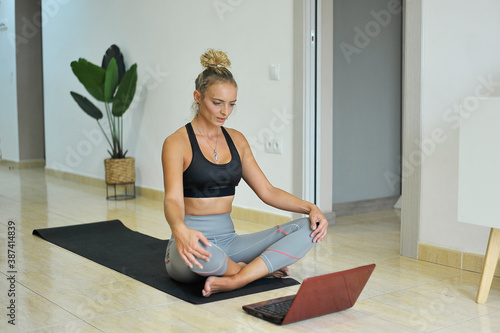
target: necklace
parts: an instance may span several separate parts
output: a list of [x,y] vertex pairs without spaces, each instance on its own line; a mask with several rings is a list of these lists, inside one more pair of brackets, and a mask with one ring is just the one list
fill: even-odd
[[195,122],[194,124],[199,132],[210,147],[213,151],[214,155],[214,157],[217,163],[219,161],[217,152],[216,150],[218,142],[218,130],[217,128],[217,132],[215,148],[211,146],[211,145],[208,140],[204,135],[199,128]]

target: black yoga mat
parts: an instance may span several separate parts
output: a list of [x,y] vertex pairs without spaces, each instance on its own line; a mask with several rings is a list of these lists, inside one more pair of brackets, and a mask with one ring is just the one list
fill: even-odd
[[167,274],[164,263],[165,251],[168,241],[159,239],[130,230],[118,220],[113,220],[86,224],[33,230],[33,234],[39,236],[45,240],[91,260],[112,269],[185,301],[195,304],[200,304],[232,298],[298,284],[299,282],[291,278],[280,279],[266,278],[255,281],[240,289],[229,292],[216,293],[207,298],[200,295],[204,285],[204,281],[192,284],[185,284],[174,281]]

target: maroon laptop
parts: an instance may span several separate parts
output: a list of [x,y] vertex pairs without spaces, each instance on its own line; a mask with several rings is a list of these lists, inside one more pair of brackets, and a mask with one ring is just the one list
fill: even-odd
[[375,267],[375,264],[359,267],[347,270],[309,278],[305,279],[296,295],[282,297],[252,304],[243,306],[243,310],[249,314],[277,324],[283,325],[348,309],[354,305],[366,284]]

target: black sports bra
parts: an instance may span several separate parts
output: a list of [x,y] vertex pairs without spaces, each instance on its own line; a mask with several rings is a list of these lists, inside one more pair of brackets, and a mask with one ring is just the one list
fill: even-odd
[[229,147],[231,158],[230,162],[223,164],[215,164],[206,159],[199,146],[191,123],[185,124],[191,145],[192,151],[192,160],[190,164],[183,174],[184,197],[202,198],[215,197],[231,196],[235,194],[235,189],[242,177],[242,169],[240,157],[236,148],[230,136],[225,129],[221,127],[222,132]]

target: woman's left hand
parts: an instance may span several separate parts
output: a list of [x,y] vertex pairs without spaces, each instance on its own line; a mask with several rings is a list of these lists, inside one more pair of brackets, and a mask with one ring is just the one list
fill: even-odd
[[309,218],[311,222],[311,229],[314,231],[310,234],[313,238],[313,242],[317,243],[324,240],[325,236],[326,237],[328,225],[328,221],[317,206],[314,206],[309,213]]

